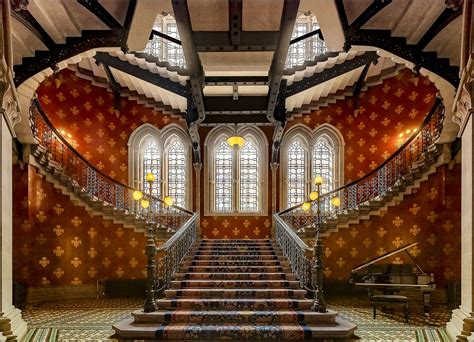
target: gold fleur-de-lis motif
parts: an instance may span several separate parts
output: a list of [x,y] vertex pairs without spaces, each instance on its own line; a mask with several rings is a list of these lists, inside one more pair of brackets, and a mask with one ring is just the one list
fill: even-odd
[[382,91],[386,94],[390,91],[391,87],[386,83],[385,82],[383,89],[382,87]]
[[[88,83],[87,86],[86,84],[83,88],[83,90],[86,94],[90,94],[92,91],[92,89]],[[98,101],[97,101],[98,103],[100,102]]]
[[132,258],[129,262],[130,266],[133,268],[137,266],[138,265],[138,261],[133,257]]
[[124,274],[125,272],[124,271],[120,266],[115,272],[115,273],[120,279]]
[[329,247],[325,247],[324,252],[325,257],[330,257],[332,253],[333,253]]
[[408,114],[410,118],[414,119],[418,114],[418,110],[414,109],[413,109],[408,113],[410,114]]
[[311,117],[308,115],[306,115],[303,117],[303,121],[307,124],[309,124],[311,121]]
[[404,128],[404,124],[402,122],[398,122],[395,127],[396,130],[398,131],[402,131]]
[[383,105],[382,103],[382,107],[384,110],[388,110],[388,109],[391,105],[391,103],[387,101],[384,101]]
[[427,93],[429,94],[426,94],[423,100],[424,102],[428,104],[429,103],[432,101],[433,101],[434,95],[431,93]]
[[53,275],[58,279],[59,279],[65,274],[64,270],[60,269],[62,268],[57,268],[54,272],[53,270]]
[[421,208],[417,203],[414,203],[409,210],[412,215],[416,215],[420,212]]
[[48,95],[44,95],[42,96],[41,97],[41,101],[45,104],[47,105],[51,103],[52,102],[49,98]]
[[125,253],[123,249],[119,247],[116,251],[116,254],[120,259]]
[[400,114],[404,111],[404,106],[400,105],[399,105],[395,108],[394,112],[395,110],[395,113],[399,115]]
[[209,223],[207,219],[205,219],[201,222],[201,226],[205,228],[208,228],[206,227],[210,224]]
[[133,248],[134,248],[138,245],[138,241],[134,238],[132,238],[129,242],[130,246]]
[[359,251],[355,248],[353,247],[349,253],[353,259],[354,258],[359,254]]
[[217,228],[218,227],[214,227],[213,231],[212,229],[212,234],[216,237],[218,236],[220,232]]
[[404,221],[403,220],[400,216],[396,216],[394,220],[392,220],[392,224],[396,227],[398,228],[399,227],[403,224]]
[[443,273],[444,276],[446,280],[450,280],[454,277],[454,273],[450,268],[446,268]]
[[43,233],[42,233],[38,235],[36,239],[36,240],[38,243],[38,244],[42,245],[46,243],[47,240]]
[[267,228],[271,226],[271,221],[269,219],[265,219],[264,224],[265,227]]
[[120,239],[125,233],[121,227],[119,227],[115,232],[115,233]]
[[360,170],[357,175],[360,179],[361,178],[364,176],[365,176],[365,172],[361,170]]
[[385,152],[381,155],[384,160],[388,159],[390,157],[390,153],[387,151],[383,151]]
[[107,228],[111,223],[111,221],[109,220],[103,220],[102,222],[103,226]]
[[387,233],[386,229],[384,227],[380,227],[377,232],[377,235],[381,238],[383,238]]
[[363,163],[365,160],[365,156],[361,154],[360,154],[358,158],[356,159],[361,163]]
[[416,257],[421,254],[422,250],[417,247],[419,246],[415,246],[411,248],[407,251],[414,257]]
[[431,211],[429,215],[427,216],[427,220],[431,222],[432,223],[434,223],[436,220],[438,216],[434,211]]
[[382,247],[379,247],[376,253],[379,257],[380,256],[386,254],[386,250]]
[[234,229],[232,231],[235,236],[237,236],[240,232],[241,231],[237,228],[239,227],[234,227]]
[[76,98],[80,95],[78,90],[75,88],[71,90],[70,93],[74,98]]
[[30,250],[28,244],[23,244],[23,245],[20,249],[20,250],[24,256],[28,256]]
[[94,238],[97,234],[97,230],[96,232],[95,228],[91,227],[88,231],[88,236],[89,234],[90,238]]
[[104,121],[105,117],[100,111],[96,116],[97,120],[101,122]]
[[354,121],[354,117],[351,115],[350,115],[346,117],[346,121],[350,124]]
[[57,110],[55,113],[57,117],[61,119],[61,120],[65,118],[67,116],[64,112],[63,110]]
[[83,106],[84,106],[84,108],[88,111],[90,111],[92,108],[92,106],[89,101],[86,101]]
[[353,171],[351,170],[355,167],[351,164],[353,163],[349,163],[346,165],[346,169],[349,171]]
[[41,267],[46,268],[50,263],[50,262],[47,257],[45,257],[43,256],[38,262],[40,266],[43,266]]
[[400,97],[403,95],[404,91],[402,88],[398,88],[396,92],[395,93],[394,92],[395,96]]
[[228,227],[230,224],[228,220],[226,219],[222,222],[222,226],[225,228],[229,228]]
[[107,237],[103,240],[102,239],[102,243],[106,248],[110,246],[111,242]]
[[81,218],[80,220],[78,216],[75,216],[71,221],[72,225],[77,228],[82,222]]
[[358,230],[354,227],[352,228],[351,229],[349,233],[352,238],[354,238],[359,234]]
[[371,238],[370,240],[367,236],[363,241],[364,246],[367,248],[369,248],[369,247],[372,243]]
[[84,154],[84,157],[87,159],[85,160],[90,160],[92,158],[92,154],[88,151],[87,150]]
[[250,224],[250,221],[247,219],[245,219],[242,225],[246,228],[248,228]]
[[61,257],[65,252],[64,249],[63,249],[59,246],[58,246],[53,250],[53,255],[54,253],[57,257]]
[[418,225],[413,225],[411,229],[410,227],[410,230],[409,230],[411,234],[415,236],[418,235],[421,230]]
[[43,211],[39,211],[36,215],[37,220],[40,222],[45,222],[47,218],[47,217]]
[[348,131],[347,136],[350,141],[353,137],[354,135],[354,133],[352,131]]
[[399,237],[396,237],[395,240],[392,241],[392,244],[397,248],[398,248],[402,245],[404,241]]
[[332,273],[332,272],[329,267],[325,267],[323,273],[325,277],[330,277]]
[[41,283],[43,286],[47,286],[51,283],[50,282],[46,277],[42,277]]
[[116,129],[116,125],[112,122],[110,122],[107,127],[112,131],[114,131]]
[[77,286],[82,284],[82,281],[77,277],[76,277],[71,281],[71,285],[73,285]]
[[435,187],[431,187],[429,192],[428,195],[431,200],[434,200],[438,195],[438,191]]
[[[169,122],[169,117],[165,115],[165,116],[162,117],[162,121],[165,125],[166,124]],[[147,119],[146,116],[145,118]]]
[[363,138],[360,138],[357,143],[360,147],[364,146],[366,142]]
[[343,112],[342,108],[339,106],[338,106],[335,111],[337,115],[341,115]]
[[396,257],[392,262],[392,264],[398,265],[403,264],[403,260],[400,259],[400,257]]
[[326,124],[327,123],[331,123],[333,120],[333,118],[329,115],[327,115],[325,119]]
[[452,245],[448,243],[443,246],[443,253],[447,256],[449,256],[454,250],[455,249],[451,246]]
[[75,237],[71,240],[71,244],[76,248],[78,248],[82,243],[82,241],[78,238],[80,237],[75,236],[77,237]]
[[369,165],[370,169],[372,170],[376,168],[377,167],[377,163],[375,161],[371,161],[371,163]]
[[346,264],[346,261],[341,257],[340,256],[336,262],[336,263],[340,269],[341,268]]
[[447,220],[442,224],[443,228],[446,232],[450,232],[453,228],[454,227],[453,223],[449,220]]
[[254,236],[259,236],[259,235],[261,231],[257,226],[253,231],[253,233],[256,235]]
[[66,98],[62,92],[58,92],[56,95],[57,99],[61,102],[65,101],[66,99]]
[[97,250],[95,248],[91,247],[88,251],[89,252],[87,252],[90,257],[93,258],[97,255]]
[[340,237],[336,242],[336,244],[340,247],[338,248],[342,248],[346,242],[345,242],[343,238]]
[[437,266],[438,262],[436,257],[432,256],[428,259],[427,263],[430,268],[435,268]]
[[352,155],[354,151],[352,147],[350,146],[349,146],[346,151],[346,152],[348,155]]
[[57,203],[53,208],[53,209],[57,215],[61,215],[64,211],[64,208],[60,205],[62,204]]
[[31,230],[31,222],[30,224],[29,220],[24,220],[21,225],[20,228],[21,226],[22,231],[27,232]]
[[93,278],[97,275],[97,269],[96,271],[95,267],[91,267],[88,271],[89,272],[87,272],[90,277]]
[[[145,115],[143,115],[140,120],[141,120],[141,122],[145,123],[149,121],[148,117]],[[166,123],[165,120],[165,116],[163,116],[162,121],[166,124],[168,122],[169,118],[166,118]]]
[[413,91],[412,91],[409,97],[409,98],[411,101],[415,101],[417,98],[419,94],[417,93],[419,92]]
[[42,188],[40,188],[36,190],[36,197],[40,199],[41,200],[43,200],[47,198],[47,195]]
[[102,138],[103,137],[105,133],[103,129],[101,128],[97,130],[96,133],[99,137],[100,138]]
[[374,112],[372,112],[369,117],[372,121],[376,121],[375,120],[378,116],[379,115]]
[[108,268],[110,266],[111,262],[109,258],[107,257],[103,259],[102,263],[104,267]]
[[82,263],[82,262],[78,257],[74,257],[71,261],[71,263],[70,261],[71,265],[75,268],[78,268]]
[[427,241],[432,245],[433,245],[437,242],[437,238],[435,234],[431,234],[428,238]]

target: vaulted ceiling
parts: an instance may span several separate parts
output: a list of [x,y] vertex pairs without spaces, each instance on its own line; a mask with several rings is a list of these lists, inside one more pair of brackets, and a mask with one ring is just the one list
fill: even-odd
[[[346,96],[354,95],[407,67],[431,77],[446,98],[457,88],[461,33],[461,8],[447,4],[442,0],[258,0],[11,0],[12,8],[11,26],[13,41],[15,81],[26,104],[41,80],[58,69],[67,67],[103,86],[108,87],[118,96],[127,96],[170,113],[183,116],[187,119],[197,158],[199,154],[198,125],[248,122],[275,126],[274,149],[277,153],[284,125],[293,115],[319,108]],[[174,17],[179,33],[179,39],[157,32],[166,40],[174,41],[184,52],[186,68],[179,68],[142,52],[151,36],[155,19],[160,13]],[[284,66],[290,45],[317,35],[323,40],[328,51],[290,68]],[[296,40],[293,35],[296,18],[314,13],[320,28]]]

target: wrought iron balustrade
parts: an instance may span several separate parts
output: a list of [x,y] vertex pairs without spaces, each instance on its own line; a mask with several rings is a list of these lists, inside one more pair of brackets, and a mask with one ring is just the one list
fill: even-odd
[[303,65],[307,61],[313,61],[316,57],[325,53],[328,51],[324,41],[322,37],[321,31],[322,30],[318,29],[311,32],[305,34],[301,36],[295,38],[291,40],[285,65],[285,69],[289,69],[295,66],[299,66]]
[[157,58],[162,62],[167,62],[171,66],[175,66],[183,68],[186,68],[186,64],[184,56],[184,52],[182,48],[181,43],[178,39],[167,35],[155,30],[153,30],[151,34],[151,38],[148,42],[143,52]]

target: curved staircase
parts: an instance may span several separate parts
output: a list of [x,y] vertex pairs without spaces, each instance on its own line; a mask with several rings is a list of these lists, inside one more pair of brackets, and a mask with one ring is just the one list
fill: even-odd
[[113,328],[116,333],[113,337],[120,340],[140,339],[147,340],[209,340],[232,339],[257,340],[300,340],[339,339],[347,340],[353,338],[355,325],[338,317],[336,312],[329,310],[325,313],[311,311],[312,300],[306,298],[306,290],[300,289],[300,285],[291,269],[287,259],[271,240],[202,240],[194,250],[182,261],[180,269],[171,282],[171,288],[164,291],[165,298],[156,301],[159,310],[147,314],[141,310],[133,313],[133,318],[119,322]]

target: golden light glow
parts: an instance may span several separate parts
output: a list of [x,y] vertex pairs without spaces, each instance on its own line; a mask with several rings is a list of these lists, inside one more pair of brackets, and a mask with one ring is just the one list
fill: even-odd
[[232,147],[240,149],[241,148],[245,145],[245,140],[243,137],[237,136],[232,136],[227,139],[227,144]]
[[148,182],[152,182],[150,183],[154,182],[155,178],[154,174],[150,172],[151,173],[147,173],[146,176],[146,181]]
[[399,136],[401,139],[403,137],[403,133],[400,133]]
[[135,192],[134,190],[132,197],[133,195],[133,199],[137,201],[141,199],[143,197],[143,193],[141,191],[137,190]]
[[412,130],[414,131],[412,132],[417,132],[418,129],[416,128]]
[[318,192],[314,191],[312,192],[311,192],[309,196],[310,200],[315,201],[313,200],[317,200],[319,196]]
[[409,128],[406,132],[407,135],[411,133],[411,131]]
[[331,204],[336,207],[339,207],[340,205],[340,199],[337,197],[333,197],[331,200]]
[[306,212],[309,211],[311,207],[311,203],[307,202],[304,202],[302,205],[303,212],[304,211]]
[[142,208],[147,209],[149,207],[150,203],[148,200],[144,199],[143,200],[142,198],[141,203]]
[[316,176],[314,179],[314,184],[317,185],[322,185],[323,183],[323,177],[321,176]]
[[174,203],[174,199],[170,196],[165,196],[163,200],[166,205],[168,206],[172,206]]

